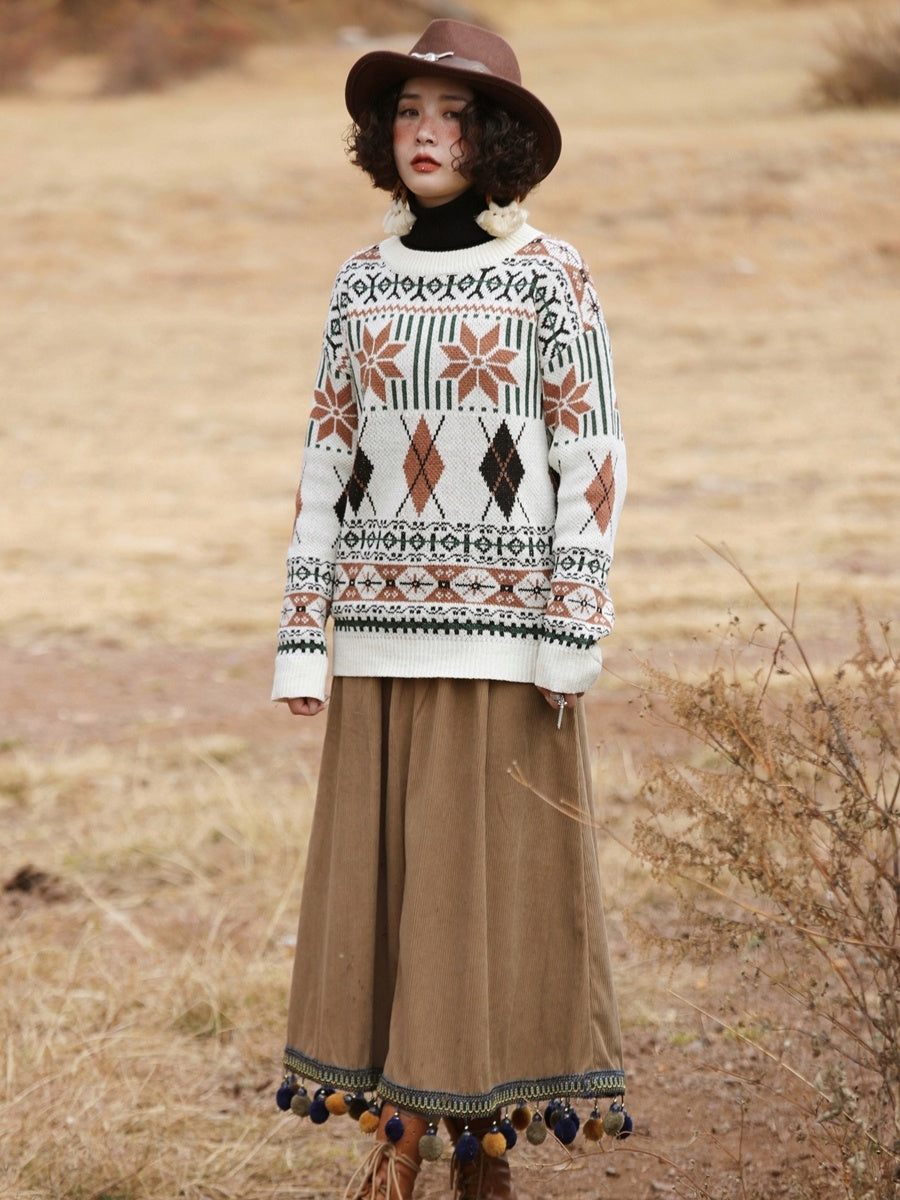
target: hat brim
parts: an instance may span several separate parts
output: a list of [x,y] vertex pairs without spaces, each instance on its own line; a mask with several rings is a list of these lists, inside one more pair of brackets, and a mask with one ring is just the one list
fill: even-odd
[[557,163],[561,152],[562,138],[557,122],[543,103],[525,88],[501,77],[477,70],[451,66],[444,60],[430,61],[394,51],[373,51],[360,58],[353,66],[348,75],[345,88],[346,107],[354,121],[359,125],[364,115],[383,92],[409,78],[427,76],[450,76],[464,81],[476,91],[492,99],[530,126],[537,135],[541,160],[541,178],[545,178]]

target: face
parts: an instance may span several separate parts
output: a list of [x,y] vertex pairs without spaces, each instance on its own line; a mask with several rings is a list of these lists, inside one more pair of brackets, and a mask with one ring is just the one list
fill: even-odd
[[466,151],[460,136],[460,113],[475,96],[472,90],[448,76],[428,76],[409,79],[402,87],[393,126],[393,152],[400,179],[426,208],[449,202],[469,187],[469,181],[454,165]]

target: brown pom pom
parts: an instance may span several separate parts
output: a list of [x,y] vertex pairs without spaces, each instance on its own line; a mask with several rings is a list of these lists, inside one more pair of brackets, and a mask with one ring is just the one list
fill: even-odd
[[363,1133],[369,1134],[374,1132],[378,1127],[380,1118],[378,1113],[368,1109],[363,1112],[359,1118],[358,1124]]
[[492,1130],[483,1135],[481,1144],[484,1154],[491,1158],[497,1158],[501,1157],[506,1153],[507,1147],[506,1139],[503,1133],[498,1130]]
[[328,1111],[333,1115],[345,1115],[348,1110],[344,1093],[336,1091],[328,1095],[325,1099],[325,1105]]
[[592,1116],[586,1120],[583,1129],[584,1136],[588,1141],[597,1142],[601,1140],[604,1131],[602,1118]]
[[533,1115],[532,1109],[528,1105],[522,1104],[516,1106],[512,1111],[510,1120],[513,1126],[517,1131],[522,1132],[527,1129],[532,1119]]

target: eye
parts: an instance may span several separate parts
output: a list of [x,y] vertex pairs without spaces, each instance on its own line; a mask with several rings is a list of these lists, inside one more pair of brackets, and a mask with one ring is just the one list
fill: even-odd
[[411,106],[403,106],[398,109],[397,116],[399,118],[408,118],[418,115],[417,109]]

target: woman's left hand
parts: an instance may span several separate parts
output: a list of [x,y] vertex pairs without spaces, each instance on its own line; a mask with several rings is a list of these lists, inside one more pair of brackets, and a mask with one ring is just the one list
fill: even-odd
[[574,708],[576,701],[585,693],[562,693],[535,685],[547,703],[554,711],[558,711],[560,706],[559,701],[559,696],[563,695],[566,707]]

